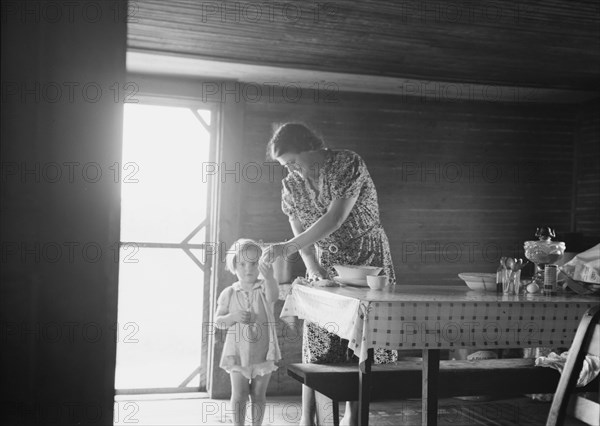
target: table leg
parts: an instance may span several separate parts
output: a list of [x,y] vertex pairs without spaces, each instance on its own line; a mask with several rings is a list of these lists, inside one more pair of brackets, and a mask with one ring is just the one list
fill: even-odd
[[374,358],[374,351],[372,348],[368,350],[368,357],[364,364],[359,367],[359,398],[358,421],[358,426],[368,426],[369,411],[371,384],[371,368]]
[[437,426],[437,419],[438,403],[437,392],[439,373],[440,350],[436,349],[423,349],[422,353],[423,357],[422,372],[422,426]]

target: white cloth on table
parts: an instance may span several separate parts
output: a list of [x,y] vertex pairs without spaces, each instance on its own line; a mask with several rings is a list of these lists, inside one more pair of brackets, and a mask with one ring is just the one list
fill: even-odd
[[[534,302],[520,296],[507,300],[479,300],[486,297],[484,293],[465,292],[464,300],[445,300],[445,294],[453,293],[440,286],[440,293],[428,293],[410,294],[417,286],[397,286],[396,290],[374,292],[370,289],[347,287],[314,287],[296,284],[292,286],[281,313],[281,318],[294,316],[317,323],[349,341],[349,346],[363,363],[367,360],[368,349],[380,347],[394,350],[435,349],[468,349],[475,348],[489,350],[522,347],[569,347],[576,332],[582,312],[596,305],[591,299],[585,301],[559,296]],[[375,295],[381,300],[368,300]]]
[[579,254],[559,268],[561,274],[559,278],[565,277],[565,286],[569,288],[579,295],[592,294],[600,292],[600,244],[599,244]]

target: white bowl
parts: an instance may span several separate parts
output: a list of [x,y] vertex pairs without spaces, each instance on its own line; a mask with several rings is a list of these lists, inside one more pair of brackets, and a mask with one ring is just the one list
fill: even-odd
[[483,292],[483,291],[496,292],[496,273],[461,273],[457,275],[467,284],[467,285],[471,290]]
[[346,279],[353,280],[366,280],[367,275],[376,275],[380,273],[383,268],[382,267],[366,266],[344,265],[333,265],[339,277],[344,280]]
[[389,278],[385,275],[380,276],[374,275],[367,275],[367,282],[369,287],[374,290],[380,290],[384,288],[387,284]]

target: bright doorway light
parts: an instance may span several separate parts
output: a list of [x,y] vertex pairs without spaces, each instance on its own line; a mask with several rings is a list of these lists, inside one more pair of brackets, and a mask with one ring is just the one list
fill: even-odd
[[117,393],[122,393],[201,390],[203,385],[203,361],[202,323],[208,268],[202,256],[202,246],[191,241],[204,242],[208,225],[209,182],[202,174],[202,163],[210,161],[215,121],[211,110],[186,106],[139,104],[125,104],[124,124],[121,230],[121,261],[119,275],[119,298],[116,385]]

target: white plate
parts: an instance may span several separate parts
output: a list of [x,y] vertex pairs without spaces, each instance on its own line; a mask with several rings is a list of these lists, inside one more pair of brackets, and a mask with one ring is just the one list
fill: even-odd
[[368,284],[366,279],[342,279],[339,277],[333,277],[334,281],[341,285],[347,285],[361,287],[368,287]]

